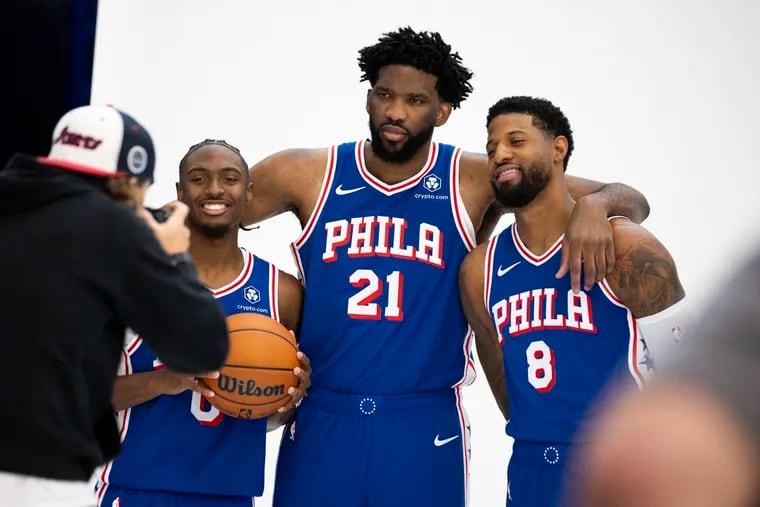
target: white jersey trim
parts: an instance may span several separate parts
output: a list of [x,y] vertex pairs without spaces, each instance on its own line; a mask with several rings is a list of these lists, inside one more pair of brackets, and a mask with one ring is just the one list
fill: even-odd
[[465,245],[469,251],[475,248],[477,243],[475,230],[460,193],[460,162],[462,154],[461,148],[456,148],[452,156],[450,166],[450,188],[452,213],[454,217],[456,226]]
[[645,379],[639,368],[639,356],[644,352],[640,345],[638,326],[635,318],[628,307],[614,294],[606,279],[597,283],[603,293],[612,304],[625,309],[629,332],[628,337],[628,346],[627,363],[630,374],[636,382],[639,388],[644,387]]
[[270,292],[269,296],[270,300],[270,315],[275,320],[280,321],[279,302],[279,273],[277,267],[273,264],[270,263]]
[[519,235],[517,228],[517,224],[516,222],[511,225],[512,237],[517,250],[526,261],[536,266],[540,266],[549,260],[561,248],[564,237],[564,233],[557,239],[553,245],[548,248],[545,252],[539,255],[536,255],[531,252],[523,242]]
[[[484,265],[484,293],[483,295],[485,308],[491,322],[493,322],[490,299],[493,282],[494,254],[500,235],[499,234],[492,236],[489,240]],[[504,343],[504,338],[500,329],[495,326],[499,347]]]
[[384,182],[372,174],[366,167],[366,163],[364,155],[364,147],[367,141],[360,141],[356,143],[355,152],[355,161],[360,174],[364,181],[372,187],[387,196],[390,196],[413,187],[419,183],[435,164],[438,158],[439,148],[437,142],[431,142],[427,160],[420,170],[414,175],[400,182],[393,184],[389,184]]
[[323,210],[333,183],[336,171],[337,147],[333,145],[328,150],[328,156],[323,179],[317,202],[299,236],[293,243],[296,248],[300,248],[309,238]]
[[230,283],[218,289],[210,289],[215,298],[219,298],[232,292],[239,288],[248,281],[253,270],[254,262],[254,256],[242,247],[240,248],[244,261],[243,267],[237,277]]

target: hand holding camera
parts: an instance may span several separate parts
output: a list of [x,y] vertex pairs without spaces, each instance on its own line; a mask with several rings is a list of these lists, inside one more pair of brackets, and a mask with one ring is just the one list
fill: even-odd
[[152,230],[167,255],[171,256],[187,252],[190,244],[190,232],[185,222],[189,209],[185,204],[178,201],[174,201],[157,210],[139,209],[138,214]]

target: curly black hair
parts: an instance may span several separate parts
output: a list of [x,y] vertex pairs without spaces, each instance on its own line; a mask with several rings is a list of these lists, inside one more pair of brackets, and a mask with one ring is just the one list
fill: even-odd
[[516,113],[531,115],[533,125],[551,137],[564,136],[568,142],[568,147],[564,162],[565,170],[574,148],[574,144],[572,132],[568,119],[560,109],[548,100],[529,96],[512,96],[503,98],[498,101],[489,108],[487,116],[486,128],[495,117],[503,114]]
[[191,146],[181,160],[179,164],[179,169],[180,175],[184,169],[190,155],[202,147],[210,145],[218,145],[226,148],[236,154],[239,158],[245,173],[247,173],[248,165],[238,148],[228,143],[224,140],[208,138],[200,142]]
[[416,31],[409,27],[405,27],[393,32],[387,32],[373,45],[360,49],[358,60],[362,75],[359,81],[368,81],[373,87],[377,81],[380,68],[395,64],[408,65],[437,77],[436,89],[439,95],[444,101],[452,104],[453,108],[458,108],[472,91],[472,86],[469,82],[473,75],[471,71],[463,66],[459,54],[451,51],[451,46],[446,43],[438,32]]

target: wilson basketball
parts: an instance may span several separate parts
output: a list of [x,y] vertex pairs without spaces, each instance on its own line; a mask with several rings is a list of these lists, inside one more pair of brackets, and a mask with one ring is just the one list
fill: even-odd
[[289,388],[298,385],[298,380],[292,369],[300,365],[296,355],[297,347],[294,337],[281,323],[264,315],[253,313],[239,313],[228,316],[227,322],[230,344],[229,352],[224,364],[219,370],[220,375],[217,379],[201,378],[197,379],[216,393],[208,401],[226,415],[237,418],[253,419],[269,416],[292,399],[288,392]]

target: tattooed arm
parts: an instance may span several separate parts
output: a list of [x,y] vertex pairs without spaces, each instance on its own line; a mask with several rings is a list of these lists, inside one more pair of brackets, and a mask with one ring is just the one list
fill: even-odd
[[477,354],[497,404],[505,419],[509,418],[507,389],[505,380],[502,350],[498,342],[496,330],[485,306],[484,295],[484,267],[487,244],[482,244],[475,249],[466,256],[460,268],[459,279],[460,295],[465,314],[475,334]]
[[679,279],[675,263],[669,252],[651,233],[641,226],[624,219],[616,219],[612,221],[613,237],[616,255],[615,269],[606,277],[610,287],[617,296],[631,311],[636,318],[641,318],[656,314],[674,305],[685,297],[685,292]]

